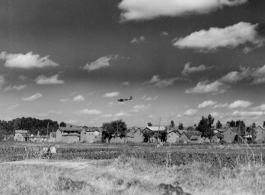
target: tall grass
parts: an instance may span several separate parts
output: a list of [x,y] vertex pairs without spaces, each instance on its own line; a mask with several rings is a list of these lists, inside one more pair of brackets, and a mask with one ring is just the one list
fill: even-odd
[[[118,194],[123,195],[159,195],[158,185],[162,183],[170,184],[174,185],[179,184],[185,191],[195,195],[242,195],[260,195],[265,194],[265,166],[257,163],[249,165],[242,165],[239,163],[237,167],[233,169],[224,168],[218,169],[206,163],[195,163],[187,165],[168,167],[151,164],[142,159],[138,159],[122,155],[115,160],[97,161],[92,161],[85,167],[81,169],[66,168],[43,165],[39,165],[6,164],[0,164],[0,194],[24,194],[32,195],[45,194],[68,195],[72,194],[79,195],[87,194],[104,195],[114,195]],[[76,163],[78,162],[72,161],[68,163]]]

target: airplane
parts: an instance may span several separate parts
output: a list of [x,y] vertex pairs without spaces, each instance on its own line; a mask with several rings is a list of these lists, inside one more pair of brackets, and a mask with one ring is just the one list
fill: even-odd
[[120,102],[131,100],[133,99],[131,95],[129,99],[125,98],[127,99],[118,99],[119,103]]

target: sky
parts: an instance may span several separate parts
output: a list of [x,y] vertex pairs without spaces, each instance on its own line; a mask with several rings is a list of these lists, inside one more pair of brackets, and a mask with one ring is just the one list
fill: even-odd
[[[100,126],[104,123],[119,119],[124,120],[128,126],[146,126],[149,121],[154,125],[168,125],[172,119],[177,126],[181,121],[186,126],[197,124],[203,116],[210,114],[215,118],[215,124],[219,119],[223,124],[232,120],[243,120],[248,126],[254,122],[261,126],[265,120],[265,11],[265,1],[261,0],[77,0],[0,0],[0,120],[10,120],[20,117],[31,117],[88,126]],[[118,102],[119,98],[129,98],[132,95],[132,101]]]

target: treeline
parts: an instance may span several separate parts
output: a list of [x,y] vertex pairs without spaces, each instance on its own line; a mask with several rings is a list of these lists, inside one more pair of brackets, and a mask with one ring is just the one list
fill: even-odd
[[48,132],[56,131],[57,130],[59,126],[57,121],[53,121],[49,119],[46,119],[42,120],[34,118],[28,117],[27,118],[23,117],[21,118],[17,118],[9,121],[1,120],[0,121],[0,134],[3,135],[7,135],[14,134],[14,131],[17,130],[28,130],[30,134],[36,135],[38,132],[39,130],[39,134],[42,135],[46,135],[47,133],[47,126],[48,128]]

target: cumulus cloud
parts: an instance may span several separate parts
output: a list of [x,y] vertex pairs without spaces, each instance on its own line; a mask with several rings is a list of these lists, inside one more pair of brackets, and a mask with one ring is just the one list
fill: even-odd
[[5,82],[5,79],[3,75],[0,75],[0,89]]
[[118,92],[109,92],[111,93],[107,93],[102,96],[108,98],[119,96],[117,95],[121,94]]
[[18,86],[9,86],[4,89],[6,91],[16,90],[19,91],[25,88],[27,86],[25,85],[20,85]]
[[149,105],[135,105],[132,110],[132,112],[137,112],[144,111],[150,108],[151,104],[147,104]]
[[73,101],[84,101],[86,99],[81,95],[79,95],[75,97],[74,96]]
[[122,117],[129,116],[131,115],[125,112],[122,111],[114,115],[116,117]]
[[137,44],[144,42],[146,41],[144,40],[146,40],[144,36],[140,36],[139,38],[135,37],[129,42],[133,44],[134,43],[139,43]]
[[86,109],[82,110],[78,112],[77,112],[74,114],[81,115],[97,115],[101,114],[101,111],[97,110],[98,109],[94,109],[88,110],[89,109]]
[[177,80],[187,81],[189,79],[174,77],[175,78],[163,79],[159,78],[159,75],[153,75],[153,76],[150,81],[147,81],[143,83],[146,84],[154,84],[155,87],[157,87],[161,88],[166,87],[172,85],[173,85],[173,83]]
[[41,85],[50,84],[64,84],[64,81],[62,80],[58,80],[58,74],[56,75],[54,75],[50,77],[46,77],[42,75],[37,77],[35,80],[37,84]]
[[265,115],[265,112],[261,111],[234,111],[232,114],[232,116],[241,117],[257,117]]
[[163,0],[165,1],[157,0],[124,0],[117,6],[122,10],[121,17],[121,21],[140,20],[149,20],[157,17],[164,16],[169,16],[173,17],[176,16],[180,16],[190,14],[205,14],[210,12],[214,10],[222,8],[224,6],[234,6],[242,4],[247,2],[247,0],[183,0]]
[[84,70],[91,71],[97,70],[102,68],[110,66],[110,61],[113,60],[117,59],[118,58],[117,54],[116,56],[107,56],[101,57],[95,61],[89,64],[88,62],[83,68]]
[[209,101],[205,101],[198,105],[199,110],[201,108],[203,108],[210,107],[216,104],[216,103],[218,103],[211,100],[207,100]]
[[182,75],[185,76],[186,76],[191,73],[204,71],[208,68],[204,65],[201,65],[197,67],[191,67],[190,65],[191,63],[189,62],[187,63],[186,63],[182,72]]
[[21,75],[17,78],[22,81],[26,80],[27,77],[23,75]]
[[239,23],[225,28],[221,28],[213,27],[208,30],[202,30],[191,34],[187,36],[176,41],[173,45],[181,49],[185,48],[189,48],[196,49],[203,51],[209,51],[214,50],[220,47],[234,48],[242,44],[249,42],[255,45],[259,45],[263,43],[263,40],[260,38],[258,38],[256,29],[258,25],[256,24],[252,24],[244,22]]
[[240,71],[234,71],[230,72],[224,76],[219,79],[221,81],[227,83],[235,83],[249,77],[251,74],[251,73],[250,69],[246,68],[240,66]]
[[131,84],[127,81],[128,82],[124,82],[121,84],[128,86]]
[[42,97],[42,94],[40,93],[39,93],[32,95],[32,96],[21,99],[24,101],[33,101],[38,99]]
[[265,104],[260,104],[262,105],[252,108],[254,110],[258,110],[265,111]]
[[248,107],[253,104],[253,102],[241,100],[238,100],[234,102],[229,105],[229,108],[232,109],[240,107],[244,108]]
[[106,118],[113,117],[113,115],[111,114],[104,114],[99,117]]
[[11,106],[7,108],[10,110],[11,110],[19,106],[19,104],[14,104],[16,105],[11,105]]
[[220,94],[225,92],[225,91],[230,87],[226,85],[219,81],[214,81],[216,82],[209,83],[209,81],[205,81],[203,82],[199,82],[196,86],[196,87],[186,90],[187,95],[188,94],[195,93],[205,93]]
[[216,104],[212,107],[215,108],[223,108],[228,107],[230,106],[226,103],[222,104]]
[[61,102],[65,102],[69,101],[69,99],[60,99]]
[[32,54],[34,53],[30,52],[26,54],[9,54],[5,52],[1,52],[0,57],[0,59],[5,61],[5,66],[11,68],[20,68],[24,69],[37,68],[42,68],[50,66],[56,67],[54,66],[58,66],[60,65],[56,63],[49,59],[49,56],[41,57],[37,54]]
[[186,110],[183,114],[183,115],[188,116],[192,116],[196,114],[197,112],[197,110],[193,109],[188,109],[190,110]]
[[141,98],[144,100],[149,101],[156,100],[158,96],[153,97],[149,97],[145,95]]

